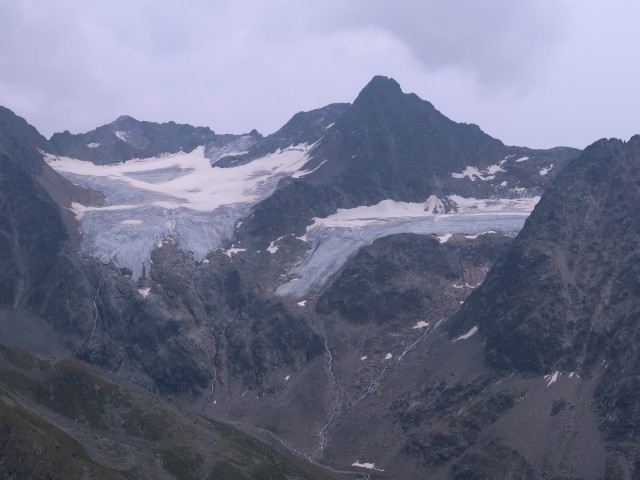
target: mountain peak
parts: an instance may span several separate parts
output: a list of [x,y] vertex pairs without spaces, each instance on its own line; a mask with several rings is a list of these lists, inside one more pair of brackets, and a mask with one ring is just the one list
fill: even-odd
[[117,127],[122,126],[129,125],[133,125],[141,122],[128,115],[121,115],[114,121],[110,124]]
[[425,109],[432,113],[437,111],[431,103],[420,98],[413,93],[409,94],[403,92],[399,83],[393,78],[379,75],[373,77],[369,83],[363,88],[356,99],[353,103],[356,110],[362,107],[366,109],[373,108],[375,109],[383,105],[393,106],[402,110],[409,108],[414,108]]
[[371,80],[365,87],[363,90],[384,90],[389,92],[393,91],[402,93],[402,91],[399,83],[393,78],[380,75],[375,75]]
[[354,104],[360,100],[367,98],[368,99],[373,99],[379,101],[383,99],[387,100],[393,98],[399,98],[404,95],[398,82],[392,78],[383,76],[375,76],[361,91],[354,103]]
[[31,125],[23,118],[16,114],[11,110],[5,107],[0,106],[0,151],[3,144],[16,143],[16,138],[27,139],[34,147],[42,149],[46,149],[46,139]]

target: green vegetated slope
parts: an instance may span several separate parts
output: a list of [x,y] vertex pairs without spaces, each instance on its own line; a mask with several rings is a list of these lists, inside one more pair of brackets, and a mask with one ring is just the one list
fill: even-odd
[[338,478],[318,467],[274,449],[230,427],[191,413],[179,412],[168,403],[138,388],[113,381],[86,364],[75,360],[44,360],[16,347],[0,344],[0,479],[71,479],[75,478],[126,479],[161,478],[192,479],[322,479]]

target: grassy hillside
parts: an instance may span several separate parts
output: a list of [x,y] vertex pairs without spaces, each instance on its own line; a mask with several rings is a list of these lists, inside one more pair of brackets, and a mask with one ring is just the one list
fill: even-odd
[[47,360],[39,358],[22,349],[0,344],[0,478],[17,479],[72,479],[76,478],[125,479],[281,479],[303,479],[316,480],[338,478],[329,472],[266,445],[227,426],[197,415],[178,411],[170,404],[138,388],[113,381],[97,370],[77,360]]

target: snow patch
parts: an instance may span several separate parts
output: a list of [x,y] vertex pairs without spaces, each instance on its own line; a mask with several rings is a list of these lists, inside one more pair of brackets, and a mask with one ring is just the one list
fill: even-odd
[[87,207],[77,202],[72,202],[70,208],[72,212],[73,212],[76,219],[76,220],[80,221],[86,211]]
[[478,328],[477,326],[473,326],[466,334],[460,336],[453,340],[453,342],[455,342],[461,340],[465,340],[469,338],[478,332]]
[[435,214],[445,214],[445,207],[441,199],[434,195],[431,195],[427,200],[424,205],[424,209],[426,213]]
[[392,358],[392,354],[391,353],[387,353],[384,359],[387,360],[391,359]]
[[121,131],[117,131],[113,133],[121,140],[125,142],[127,142],[126,135],[127,137],[127,132]]
[[286,381],[288,381],[290,379],[290,375],[288,375],[283,379]]
[[137,219],[127,219],[120,222],[122,224],[128,224],[132,225],[145,223],[141,220]]
[[244,248],[230,248],[228,249],[223,251],[224,254],[230,257],[235,254],[239,253],[240,252],[244,252],[247,250]]
[[544,376],[544,378],[547,383],[547,387],[556,382],[561,374],[558,370],[556,372]]
[[302,300],[304,301],[297,302],[298,305],[302,307],[304,307],[306,304],[306,300]]
[[275,245],[277,241],[278,242],[284,237],[280,237],[275,240],[271,242],[269,246],[266,250],[272,254],[275,254],[278,250],[278,246]]
[[89,143],[88,142],[87,147],[92,148],[96,148],[100,146],[100,143],[92,142],[93,143]]
[[461,179],[467,177],[472,181],[478,180],[485,181],[492,180],[498,172],[503,172],[505,171],[502,167],[503,160],[500,164],[492,165],[483,170],[479,170],[475,167],[471,166],[467,166],[462,173],[452,173],[452,177],[457,179]]
[[474,240],[478,238],[479,236],[487,234],[493,234],[497,233],[497,232],[490,230],[491,231],[487,231],[479,233],[475,235],[466,235],[465,238]]
[[502,168],[502,164],[505,162],[503,161],[499,163],[501,164],[493,165],[489,166],[486,170],[486,172],[490,175],[491,175],[495,176],[496,173],[505,171]]
[[291,178],[300,178],[304,176],[308,175],[318,170],[327,160],[323,160],[320,164],[311,170],[300,170],[296,172],[291,175]]
[[203,259],[202,263],[205,264],[209,264],[210,262],[208,258],[204,258],[206,259]]
[[411,328],[416,329],[420,329],[429,326],[429,323],[424,321],[419,321],[416,325]]
[[526,156],[522,157],[521,157],[515,160],[515,162],[522,162],[526,161],[530,159],[530,157]]
[[363,356],[359,359],[362,361],[366,360],[368,357],[369,356],[364,355],[366,356]]
[[475,181],[476,177],[481,178],[482,175],[480,171],[475,168],[476,167],[467,166],[465,170],[461,173],[452,173],[452,177],[457,179],[461,179],[467,176],[470,180]]
[[146,298],[149,294],[151,289],[151,287],[143,289],[138,289],[138,292],[141,296]]
[[437,237],[440,244],[441,243],[446,243],[453,235],[449,233],[447,233],[447,234]]
[[542,168],[539,170],[539,174],[540,176],[544,176],[548,174],[551,169],[553,168],[554,164],[550,164],[548,167]]
[[384,470],[376,468],[375,467],[375,463],[369,463],[367,462],[361,463],[357,461],[352,464],[353,467],[358,467],[383,472]]

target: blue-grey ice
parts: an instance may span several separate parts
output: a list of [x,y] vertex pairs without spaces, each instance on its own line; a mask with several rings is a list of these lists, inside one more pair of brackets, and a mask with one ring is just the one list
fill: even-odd
[[472,236],[491,231],[515,235],[521,230],[526,219],[540,197],[513,199],[473,199],[450,195],[447,199],[457,205],[457,211],[447,214],[438,214],[443,208],[443,204],[432,196],[423,204],[408,203],[386,200],[377,205],[343,210],[324,219],[316,218],[314,224],[308,227],[306,237],[311,248],[302,262],[290,270],[288,274],[297,277],[279,286],[276,290],[277,294],[300,300],[321,289],[360,247],[371,244],[376,239],[393,234],[404,233],[431,234],[445,238],[449,234],[462,234]]
[[[266,155],[247,164],[228,168],[216,167],[215,162],[220,156],[233,153],[231,146],[225,146],[215,149],[200,147],[189,153],[180,153],[107,165],[95,165],[88,162],[45,154],[46,161],[61,174],[75,183],[101,192],[106,198],[105,206],[91,207],[74,204],[73,209],[80,221],[83,236],[82,251],[105,262],[113,261],[120,267],[130,268],[134,279],[140,278],[144,268],[149,272],[151,251],[161,244],[161,238],[171,237],[183,251],[192,252],[196,261],[202,261],[211,250],[227,247],[232,240],[236,224],[247,216],[252,205],[271,195],[279,180],[296,172],[307,162],[308,145],[298,145]],[[246,146],[235,142],[232,146]]]

